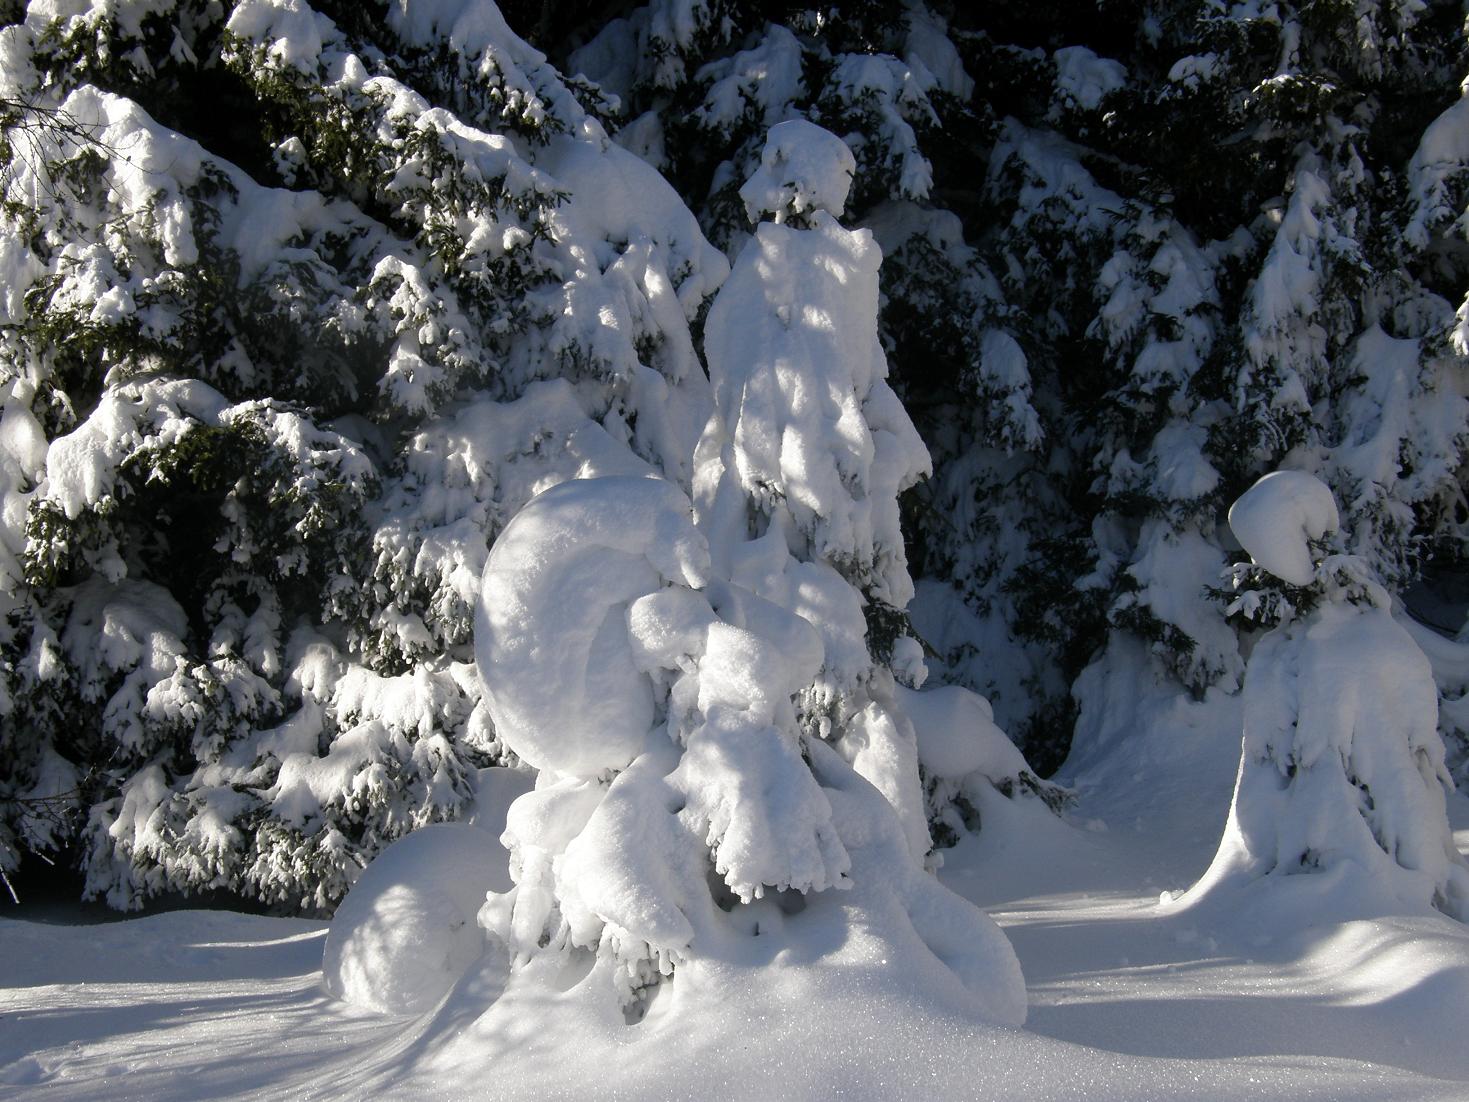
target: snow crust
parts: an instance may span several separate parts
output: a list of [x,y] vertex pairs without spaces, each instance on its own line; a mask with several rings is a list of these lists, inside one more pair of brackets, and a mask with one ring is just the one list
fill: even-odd
[[959,53],[949,36],[946,22],[939,16],[925,8],[909,10],[905,47],[905,60],[916,70],[926,70],[939,89],[965,100],[973,93],[974,80],[965,70]]
[[[840,56],[828,81],[837,98],[871,113],[884,148],[882,170],[895,177],[895,192],[904,199],[927,199],[933,183],[932,165],[922,152],[917,127],[938,122],[938,116],[928,95],[938,87],[938,77],[912,52],[903,61],[891,55],[854,52]],[[963,79],[946,63],[944,76],[950,80]]]
[[[695,112],[695,117],[707,128],[728,136],[753,106],[758,110],[762,124],[773,129],[783,118],[790,102],[804,94],[802,46],[796,36],[784,27],[770,24],[759,43],[728,58],[713,61],[701,68],[696,77],[711,82],[703,100]],[[761,164],[766,185],[771,184],[768,167]],[[783,209],[781,205],[760,208],[775,211]],[[797,151],[797,157],[810,156]],[[768,137],[764,150],[770,149]]]
[[1235,502],[1228,515],[1231,530],[1256,564],[1277,577],[1295,586],[1309,586],[1315,577],[1318,555],[1309,544],[1338,529],[1340,521],[1335,500],[1329,488],[1313,475],[1303,471],[1286,470],[1273,472],[1263,477]]
[[476,73],[502,80],[503,113],[537,126],[554,118],[569,121],[581,137],[606,141],[600,125],[586,116],[574,96],[558,81],[545,80],[546,58],[513,32],[493,0],[393,0],[387,11],[387,22],[406,43],[426,48],[448,48],[466,59]]
[[1137,589],[1118,598],[1115,608],[1125,610],[1140,606],[1186,633],[1194,644],[1185,657],[1174,660],[1174,669],[1191,686],[1212,685],[1229,692],[1237,688],[1245,668],[1235,629],[1218,614],[1218,606],[1200,599],[1200,579],[1219,578],[1228,568],[1228,557],[1214,540],[1195,529],[1175,530],[1167,520],[1155,518],[1144,521],[1138,536],[1136,556],[1126,571],[1139,584]]
[[1462,223],[1464,212],[1462,202],[1457,199],[1457,188],[1462,186],[1464,166],[1469,160],[1469,97],[1461,97],[1441,113],[1425,130],[1409,163],[1407,172],[1410,194],[1416,210],[1405,232],[1408,239],[1419,248],[1427,247],[1434,232],[1446,222]]
[[[1145,650],[1113,656],[1116,696],[1098,740],[1127,739],[1126,754],[1097,753],[1073,816],[1083,830],[997,794],[979,808],[987,827],[948,852],[941,879],[954,891],[998,914],[1032,984],[1030,1017],[1022,1031],[981,1023],[939,972],[894,970],[893,928],[847,924],[817,899],[788,915],[771,899],[757,917],[764,930],[800,930],[799,940],[744,936],[726,947],[755,954],[688,964],[632,1027],[613,1006],[591,1011],[585,960],[560,967],[538,988],[506,977],[503,957],[469,969],[437,1010],[409,1021],[320,998],[324,923],[212,911],[177,911],[120,922],[69,926],[76,914],[29,911],[2,920],[12,961],[1,989],[0,1083],[21,1097],[186,1100],[209,1095],[438,1097],[763,1097],[876,1099],[936,1093],[955,1098],[1088,1100],[1297,1100],[1454,1102],[1463,1096],[1469,1067],[1450,1022],[1469,993],[1469,942],[1462,924],[1436,914],[1340,920],[1317,911],[1307,929],[1259,928],[1243,937],[1153,905],[1160,887],[1177,886],[1208,860],[1215,825],[1226,814],[1230,788],[1197,781],[1229,770],[1230,697],[1201,701],[1152,675]],[[1450,805],[1461,833],[1469,826],[1469,803],[1454,795]],[[515,1007],[485,1019],[486,1008],[507,997]]]
[[[541,769],[535,790],[512,805],[505,832],[516,888],[490,897],[479,917],[489,935],[510,948],[528,993],[569,946],[598,951],[584,997],[634,1002],[669,974],[676,988],[752,920],[769,936],[769,894],[811,897],[842,888],[838,916],[912,906],[945,918],[910,915],[923,936],[904,952],[939,954],[984,1016],[1005,1022],[1023,1019],[1023,983],[1002,938],[986,920],[929,880],[921,865],[929,844],[918,782],[915,736],[901,712],[873,701],[852,723],[843,756],[800,736],[792,700],[824,667],[823,637],[801,615],[738,584],[709,575],[707,552],[676,487],[657,479],[607,478],[564,482],[534,499],[506,528],[487,561],[477,643],[491,716],[508,746]],[[728,917],[708,894],[703,874],[705,846],[715,871],[742,906]]]
[[1126,82],[1126,68],[1117,61],[1100,57],[1087,47],[1071,46],[1055,51],[1054,60],[1056,71],[1055,94],[1059,105],[1072,109],[1094,111],[1098,109],[1106,97],[1122,88]]

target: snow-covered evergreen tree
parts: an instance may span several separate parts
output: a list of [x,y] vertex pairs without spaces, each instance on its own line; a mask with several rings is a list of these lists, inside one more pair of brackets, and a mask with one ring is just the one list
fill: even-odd
[[[1124,160],[1138,158],[1139,199],[1182,225],[1169,232],[1172,245],[1135,264],[1137,229],[1100,275],[1108,296],[1098,324],[1111,346],[1133,341],[1127,382],[1106,400],[1132,410],[1133,460],[1145,446],[1151,461],[1130,477],[1104,449],[1111,480],[1136,496],[1118,500],[1118,517],[1142,526],[1122,556],[1141,591],[1114,603],[1111,622],[1144,634],[1188,683],[1231,685],[1240,660],[1185,577],[1230,551],[1217,514],[1223,502],[1284,461],[1320,473],[1344,505],[1343,527],[1375,576],[1399,593],[1425,570],[1451,570],[1462,555],[1465,362],[1451,344],[1458,273],[1423,254],[1424,164],[1454,174],[1433,115],[1456,97],[1455,76],[1464,66],[1464,39],[1447,31],[1448,6],[1380,7],[1359,11],[1240,4],[1216,11],[1184,5],[1151,30],[1162,53],[1137,50],[1141,72],[1109,101],[1108,126]],[[1130,266],[1154,290],[1140,295],[1117,278]]]
[[[329,907],[382,844],[419,824],[454,815],[471,793],[470,769],[502,753],[482,710],[469,650],[473,604],[488,541],[536,490],[567,476],[652,463],[684,480],[699,426],[683,414],[706,393],[687,323],[728,268],[655,173],[612,145],[541,56],[513,36],[491,4],[340,7],[340,23],[299,2],[35,5],[3,33],[5,100],[29,105],[11,131],[6,181],[4,782],[7,868],[20,850],[85,846],[88,892],[128,907],[161,890],[215,887],[299,906]],[[79,811],[62,831],[18,801],[64,793]],[[196,97],[210,97],[229,113],[209,119]],[[66,120],[60,129],[27,125],[36,114]]]
[[[870,234],[839,225],[856,162],[841,140],[801,119],[772,127],[757,170],[739,192],[752,218],[767,213],[716,296],[704,327],[712,402],[694,457],[693,501],[667,477],[575,478],[540,494],[514,518],[490,551],[475,642],[489,711],[505,743],[539,769],[536,790],[511,805],[506,836],[516,888],[487,902],[480,922],[512,951],[512,984],[492,1014],[513,1016],[520,997],[536,998],[585,952],[594,960],[576,991],[638,1019],[670,975],[676,992],[722,981],[723,969],[850,915],[906,915],[870,925],[868,935],[900,961],[941,959],[983,1017],[1017,1024],[1025,1014],[1019,967],[997,927],[938,884],[924,868],[930,845],[916,734],[897,681],[922,682],[922,649],[901,627],[910,592],[896,495],[927,470],[927,453],[886,379],[877,326],[879,251]],[[984,750],[954,770],[1013,782],[1025,763],[987,748],[1004,736],[976,723],[971,738]]]
[[[935,457],[937,477],[904,497],[905,529],[924,575],[913,611],[943,677],[989,696],[1002,723],[1054,768],[1064,747],[1069,685],[1052,655],[1075,634],[1072,623],[1040,622],[1014,593],[1013,576],[1037,558],[1036,543],[1072,545],[1086,523],[1069,516],[1060,473],[1048,467],[1049,421],[1033,399],[1033,356],[1016,339],[1028,326],[1023,289],[1004,285],[1005,260],[974,246],[986,232],[980,218],[960,218],[984,210],[985,153],[999,121],[989,93],[1037,67],[1022,51],[987,51],[931,5],[843,4],[817,12],[763,6],[657,1],[597,27],[566,62],[620,98],[622,125],[617,139],[666,171],[717,242],[734,256],[747,234],[739,189],[759,163],[766,128],[787,120],[806,118],[842,136],[857,162],[849,218],[872,230],[883,252],[880,334],[898,391]],[[981,68],[960,56],[965,45],[984,54]]]
[[[937,451],[936,487],[951,487],[943,516],[963,518],[962,492],[977,486],[990,526],[960,526],[938,568],[968,590],[975,619],[950,621],[988,643],[981,655],[1029,653],[1032,701],[1051,700],[1119,632],[1145,641],[1158,668],[1193,690],[1236,687],[1243,663],[1236,644],[1197,582],[1227,564],[1234,551],[1221,514],[1230,498],[1287,458],[1325,476],[1341,498],[1355,547],[1395,592],[1422,576],[1453,572],[1463,555],[1463,358],[1453,339],[1465,279],[1448,239],[1463,202],[1452,194],[1464,164],[1453,126],[1466,50],[1453,5],[1346,8],[1176,3],[1148,9],[955,14],[950,34],[972,73],[989,64],[970,111],[1005,115],[988,144],[987,224],[970,219],[963,230],[1023,321],[1011,326],[1045,438],[1036,462],[982,450],[1004,436],[993,429]],[[1010,635],[1031,640],[1024,653],[982,624],[997,612]],[[942,548],[943,526],[923,533]]]
[[1437,728],[1437,695],[1428,659],[1390,612],[1391,600],[1362,557],[1329,552],[1341,520],[1330,490],[1310,474],[1286,469],[1263,477],[1232,506],[1229,521],[1254,563],[1237,569],[1233,611],[1253,622],[1272,626],[1253,646],[1245,679],[1243,749],[1229,820],[1212,866],[1177,905],[1249,913],[1268,925],[1283,905],[1294,923],[1348,915],[1435,909],[1469,919],[1469,869],[1456,849],[1445,813],[1445,792],[1452,789]]

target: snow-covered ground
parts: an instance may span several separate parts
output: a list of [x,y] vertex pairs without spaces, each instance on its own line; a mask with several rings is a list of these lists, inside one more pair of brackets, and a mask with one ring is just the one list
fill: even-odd
[[[1213,929],[1157,907],[1160,893],[1185,888],[1209,865],[1228,806],[1236,746],[1226,736],[1229,705],[1215,701],[1210,722],[1143,739],[1109,761],[1129,760],[1131,784],[1077,772],[1078,802],[1063,825],[1033,801],[1016,804],[997,796],[980,808],[985,829],[948,852],[942,876],[950,886],[989,909],[1012,940],[1025,972],[1031,1008],[1023,1031],[978,1024],[907,977],[830,965],[847,947],[821,946],[827,967],[782,957],[766,969],[772,981],[716,1007],[675,1015],[655,1001],[645,1021],[613,1035],[563,1020],[553,995],[492,1036],[473,1022],[496,982],[493,966],[466,982],[437,1011],[419,1018],[378,1016],[331,998],[320,980],[327,923],[208,911],[177,911],[123,921],[81,924],[65,912],[20,909],[0,927],[5,962],[0,990],[0,1096],[18,1099],[383,1098],[883,1098],[898,1097],[1068,1099],[1462,1099],[1469,1095],[1469,1051],[1459,1036],[1469,992],[1469,929],[1449,919],[1426,916],[1333,923],[1303,930],[1248,934],[1249,924]],[[1469,847],[1469,800],[1456,795],[1450,805],[1461,848]]]

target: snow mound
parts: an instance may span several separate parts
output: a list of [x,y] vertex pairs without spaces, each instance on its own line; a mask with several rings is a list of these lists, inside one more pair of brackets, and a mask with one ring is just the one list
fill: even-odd
[[328,932],[322,962],[323,983],[330,994],[349,1003],[385,1014],[421,1014],[434,1007],[485,950],[485,940],[474,919],[488,889],[503,877],[503,860],[490,834],[466,824],[436,824],[419,829],[389,846],[365,869],[337,911]]
[[802,215],[817,210],[825,210],[838,217],[842,214],[856,168],[855,156],[838,136],[804,119],[793,119],[778,124],[769,130],[758,169],[741,188],[739,193],[752,222],[767,212],[775,215],[776,222],[782,222],[788,214]]
[[1228,514],[1230,528],[1255,563],[1273,575],[1292,585],[1303,587],[1311,584],[1315,576],[1315,568],[1310,541],[1319,540],[1340,527],[1338,510],[1330,489],[1316,477],[1303,471],[1276,471],[1261,478],[1234,503]]
[[[545,1057],[571,1042],[579,1053],[639,1047],[657,1061],[697,1040],[739,1036],[768,1039],[768,1030],[789,1019],[791,1006],[843,1016],[898,998],[968,1020],[1018,1027],[1026,1019],[1027,998],[1018,960],[1000,928],[975,906],[940,883],[911,856],[904,825],[886,797],[822,741],[812,740],[810,774],[830,807],[833,827],[850,852],[851,877],[843,891],[773,893],[738,905],[717,906],[687,874],[705,867],[701,854],[658,852],[674,819],[652,812],[639,788],[667,791],[671,778],[658,778],[654,755],[645,755],[616,779],[595,816],[618,820],[626,844],[615,852],[583,853],[582,845],[609,831],[588,827],[559,864],[578,866],[568,874],[561,906],[576,909],[589,900],[590,878],[622,876],[632,861],[647,878],[641,892],[622,896],[645,910],[617,912],[636,929],[652,930],[654,913],[690,947],[662,977],[643,973],[641,1017],[625,1018],[613,996],[615,960],[604,954],[567,959],[545,950],[513,969],[503,993],[440,1053],[439,1071],[525,1059],[539,1049]],[[713,1066],[724,1066],[727,1055],[710,1057]],[[558,810],[551,819],[572,817]]]
[[899,700],[916,733],[919,760],[932,776],[955,779],[977,772],[995,780],[1015,777],[1028,769],[1024,757],[994,721],[992,707],[983,696],[958,686],[940,686],[924,691],[898,690]]

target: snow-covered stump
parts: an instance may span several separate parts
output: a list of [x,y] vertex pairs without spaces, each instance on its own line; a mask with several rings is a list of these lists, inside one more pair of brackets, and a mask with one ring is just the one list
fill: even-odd
[[1469,870],[1456,850],[1446,818],[1446,793],[1452,789],[1437,724],[1437,695],[1429,662],[1411,636],[1391,617],[1389,596],[1354,556],[1327,553],[1339,516],[1330,489],[1308,473],[1283,470],[1260,479],[1230,510],[1230,524],[1255,566],[1236,569],[1237,597],[1230,610],[1275,625],[1256,642],[1245,673],[1242,756],[1232,805],[1219,849],[1207,873],[1173,906],[1238,910],[1262,920],[1300,924],[1362,915],[1418,912],[1433,908],[1461,919],[1469,918]]
[[[659,476],[580,478],[548,489],[519,512],[493,545],[485,570],[475,634],[478,667],[497,737],[539,771],[536,789],[512,805],[505,835],[515,889],[488,899],[479,922],[512,958],[508,988],[477,1029],[514,1031],[518,1013],[550,997],[590,1029],[645,1020],[653,1005],[710,1008],[793,981],[809,991],[917,982],[978,1018],[1014,1025],[1025,1019],[1025,989],[1016,957],[996,925],[925,871],[929,840],[916,736],[895,676],[922,681],[921,649],[912,637],[872,638],[868,607],[878,603],[898,618],[912,593],[898,524],[897,493],[928,469],[925,450],[890,388],[876,329],[878,251],[869,234],[836,223],[850,177],[852,156],[836,137],[802,122],[774,128],[761,174],[745,189],[753,213],[775,204],[800,218],[761,225],[711,309],[705,332],[714,407],[694,457],[694,500]],[[784,980],[768,973],[780,958]]]

